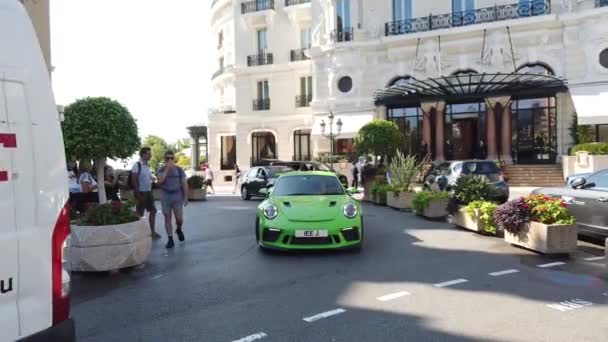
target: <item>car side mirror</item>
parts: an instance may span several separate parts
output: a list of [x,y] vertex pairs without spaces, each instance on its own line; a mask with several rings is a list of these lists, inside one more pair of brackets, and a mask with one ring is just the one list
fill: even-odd
[[586,179],[582,177],[574,179],[571,183],[571,187],[575,189],[581,189],[585,187],[586,183]]

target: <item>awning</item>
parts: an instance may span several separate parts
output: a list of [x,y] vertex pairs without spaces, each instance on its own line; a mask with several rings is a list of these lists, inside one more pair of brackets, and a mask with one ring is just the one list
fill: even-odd
[[599,84],[578,85],[570,87],[570,92],[577,115],[579,125],[608,124],[608,83],[604,83],[597,85]]
[[564,80],[555,76],[538,74],[522,73],[471,73],[448,76],[444,76],[422,80],[411,79],[374,92],[374,97],[377,103],[386,105],[397,104],[404,101],[450,100],[463,100],[471,98],[508,95],[512,96],[541,90],[559,90],[566,89]]
[[[354,138],[360,129],[362,127],[374,119],[374,114],[370,113],[366,114],[334,114],[334,132],[336,135],[336,122],[340,119],[343,124],[341,132],[338,138]],[[311,135],[316,136],[322,136],[321,127],[321,122],[324,121],[326,125],[325,133],[329,134],[329,122],[328,115],[318,115],[320,116],[315,116]]]

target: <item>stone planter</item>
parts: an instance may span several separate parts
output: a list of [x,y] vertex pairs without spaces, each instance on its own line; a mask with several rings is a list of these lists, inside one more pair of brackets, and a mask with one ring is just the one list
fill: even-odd
[[524,229],[516,235],[505,230],[504,237],[505,241],[513,245],[519,246],[545,254],[569,254],[574,252],[577,247],[577,230],[576,225],[547,225],[537,222],[530,222],[524,226]]
[[374,197],[374,203],[381,206],[386,206],[387,204],[387,193],[385,192],[378,192]]
[[424,209],[422,216],[429,219],[438,219],[445,218],[448,214],[447,208],[448,204],[448,199],[435,199],[430,201],[429,206]]
[[204,189],[189,189],[188,198],[189,200],[196,201],[205,201],[206,199],[206,190]]
[[413,206],[412,204],[415,193],[413,192],[401,192],[397,193],[393,192],[387,192],[387,205],[392,208],[400,210],[406,210],[411,211]]
[[466,211],[466,206],[460,205],[458,210],[452,219],[452,223],[460,227],[464,228],[480,233],[485,233],[484,223],[478,219],[479,210],[475,210],[476,214],[475,217],[471,217]]
[[98,226],[84,226],[72,225],[66,256],[68,261],[68,268],[72,271],[95,272],[115,270],[134,266],[144,263],[151,251],[151,234],[147,220],[142,219],[138,221],[120,225]]

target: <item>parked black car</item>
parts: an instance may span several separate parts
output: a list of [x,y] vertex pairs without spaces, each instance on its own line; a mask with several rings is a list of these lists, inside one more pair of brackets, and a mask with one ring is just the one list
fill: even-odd
[[568,211],[575,217],[578,228],[579,235],[583,235],[604,241],[608,236],[608,169],[595,172],[588,176],[578,178],[572,181],[569,186],[550,188],[542,188],[536,189],[531,193],[538,194],[542,194],[563,199],[569,206]]
[[[273,166],[283,166],[288,167],[296,171],[331,171],[331,169],[325,165],[321,163],[312,161],[275,161],[270,164]],[[348,178],[345,176],[336,172],[335,172],[341,182],[345,188],[348,188]]]
[[252,196],[264,197],[260,193],[261,188],[267,188],[273,185],[279,174],[293,170],[292,168],[285,166],[255,166],[257,167],[252,167],[244,177],[241,186],[241,198],[244,200],[249,200]]
[[485,177],[497,190],[494,200],[500,203],[505,203],[509,197],[509,187],[501,170],[494,161],[488,160],[464,160],[460,161],[455,161],[439,162],[435,164],[431,170],[425,177],[423,187],[430,190],[433,186],[438,186],[440,190],[448,190],[455,184],[457,179],[465,175],[471,174]]

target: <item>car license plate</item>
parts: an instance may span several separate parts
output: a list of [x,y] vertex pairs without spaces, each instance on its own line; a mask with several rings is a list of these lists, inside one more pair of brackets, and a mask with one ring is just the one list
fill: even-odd
[[328,237],[328,231],[326,230],[296,230],[295,235],[297,237],[307,238]]

